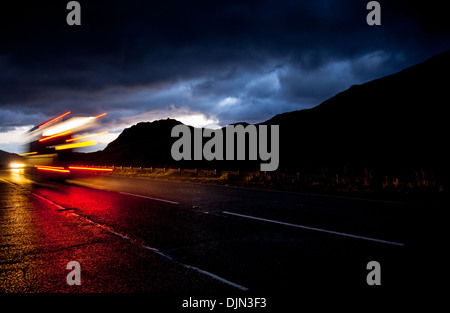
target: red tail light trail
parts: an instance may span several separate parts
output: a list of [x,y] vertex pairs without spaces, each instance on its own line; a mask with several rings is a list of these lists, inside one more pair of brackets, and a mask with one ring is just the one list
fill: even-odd
[[49,125],[65,116],[71,113],[71,111],[69,111],[64,114],[57,117],[42,124],[37,127],[40,128],[41,128]]
[[45,137],[39,140],[39,142],[42,142],[53,138],[67,135],[71,133],[71,131],[68,131],[64,132],[57,134],[51,136]]
[[63,168],[65,167],[61,167],[43,166],[36,166],[37,169],[43,171],[59,172],[66,173],[70,173],[70,170]]
[[113,168],[99,168],[93,167],[75,166],[69,166],[69,169],[74,170],[78,170],[93,171],[113,172]]

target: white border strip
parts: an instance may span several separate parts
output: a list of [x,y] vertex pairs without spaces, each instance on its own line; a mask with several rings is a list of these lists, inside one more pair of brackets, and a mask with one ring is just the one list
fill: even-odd
[[174,204],[180,204],[177,202],[168,200],[159,198],[152,197],[146,196],[135,194],[123,192],[118,192],[121,194],[132,196],[148,199],[158,201]]
[[71,184],[78,185],[84,187],[103,190],[116,192],[122,194],[132,196],[158,201],[174,204],[179,204],[179,202],[158,198],[146,196],[135,194],[117,191],[106,189],[102,186],[90,183],[75,181],[77,180],[66,180]]
[[225,214],[241,217],[260,221],[269,222],[277,224],[299,228],[316,231],[328,233],[336,235],[344,236],[354,238],[383,243],[398,246],[402,246],[405,244],[396,242],[378,239],[367,237],[361,236],[345,233],[328,230],[312,227],[300,225],[284,222],[273,220],[257,217],[236,213],[225,211],[221,213]]
[[[215,274],[209,272],[193,266],[176,261],[175,259],[156,248],[148,246],[142,243],[139,243],[127,235],[122,234],[116,231],[112,228],[95,222],[87,217],[73,212],[71,214],[83,219],[87,221],[95,226],[107,231],[112,234],[120,237],[128,241],[133,244],[138,245],[143,248],[150,251],[158,254],[168,260],[176,263],[186,268],[191,269],[221,282],[229,285],[244,291],[248,291],[248,288],[232,282]],[[65,210],[65,208],[50,200],[35,193],[31,192],[31,194],[55,206],[60,209]]]

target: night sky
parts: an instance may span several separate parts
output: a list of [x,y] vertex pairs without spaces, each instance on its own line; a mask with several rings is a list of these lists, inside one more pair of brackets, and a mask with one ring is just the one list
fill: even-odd
[[21,152],[20,135],[33,126],[70,110],[75,115],[88,116],[108,112],[101,129],[111,131],[94,150],[101,149],[124,129],[138,122],[170,117],[194,126],[217,127],[240,121],[261,122],[279,113],[312,107],[354,84],[359,84],[396,72],[450,48],[450,27],[446,10],[432,1],[381,1],[381,26],[369,26],[366,22],[368,1],[345,0],[277,1],[135,1],[81,1],[81,26],[69,26],[66,22],[68,1],[41,1],[2,5],[0,13],[0,149],[12,152]]

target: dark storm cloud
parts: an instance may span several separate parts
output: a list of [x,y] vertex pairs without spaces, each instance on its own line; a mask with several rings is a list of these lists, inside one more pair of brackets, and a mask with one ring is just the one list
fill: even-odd
[[260,121],[278,113],[313,106],[351,85],[392,73],[449,48],[449,29],[442,13],[437,10],[404,2],[380,1],[382,8],[382,27],[369,27],[366,23],[366,1],[228,1],[79,1],[82,8],[82,26],[67,26],[65,19],[68,12],[65,8],[67,0],[59,1],[34,1],[29,4],[17,4],[2,10],[0,41],[0,121],[0,125],[11,127],[35,123],[37,118],[50,117],[59,112],[75,108],[80,112],[94,114],[104,111],[112,112],[110,118],[118,120],[125,114],[134,115],[149,111],[166,109],[173,105],[217,116],[222,124],[239,120]]

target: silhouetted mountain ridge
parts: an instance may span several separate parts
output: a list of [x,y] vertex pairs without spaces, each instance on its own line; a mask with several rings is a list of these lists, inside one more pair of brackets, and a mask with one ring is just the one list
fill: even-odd
[[150,122],[142,122],[125,129],[115,140],[108,144],[104,151],[96,152],[94,156],[95,163],[115,165],[136,166],[150,166],[154,165],[163,166],[169,166],[174,162],[171,157],[171,147],[176,138],[171,138],[171,130],[176,125],[181,124],[181,122],[171,119],[167,119]]
[[[446,147],[446,110],[448,99],[446,74],[450,71],[450,50],[431,58],[426,61],[391,75],[359,85],[355,85],[327,100],[314,108],[279,114],[261,124],[280,125],[280,169],[289,170],[308,167],[358,166],[383,167],[397,167],[446,166],[448,155]],[[171,138],[171,129],[180,122],[170,119],[158,121],[139,123],[127,129],[103,151],[92,154],[89,158],[95,159],[97,163],[151,166],[181,166],[192,165],[193,161],[187,162],[175,162],[170,155],[172,143],[178,138]],[[195,166],[211,167],[218,164],[226,166],[230,162],[226,161],[214,162],[195,162]],[[240,166],[245,167],[245,163],[240,162]]]
[[[450,51],[438,55],[424,62],[394,74],[359,85],[355,85],[331,98],[314,108],[280,114],[265,122],[269,124],[279,124],[281,135],[281,158],[289,168],[296,162],[303,162],[317,164],[358,164],[372,166],[402,166],[406,165],[423,166],[441,164],[447,159],[448,153],[445,147],[446,133],[445,128],[448,97],[445,77],[450,69]],[[293,137],[300,146],[293,145]]]

